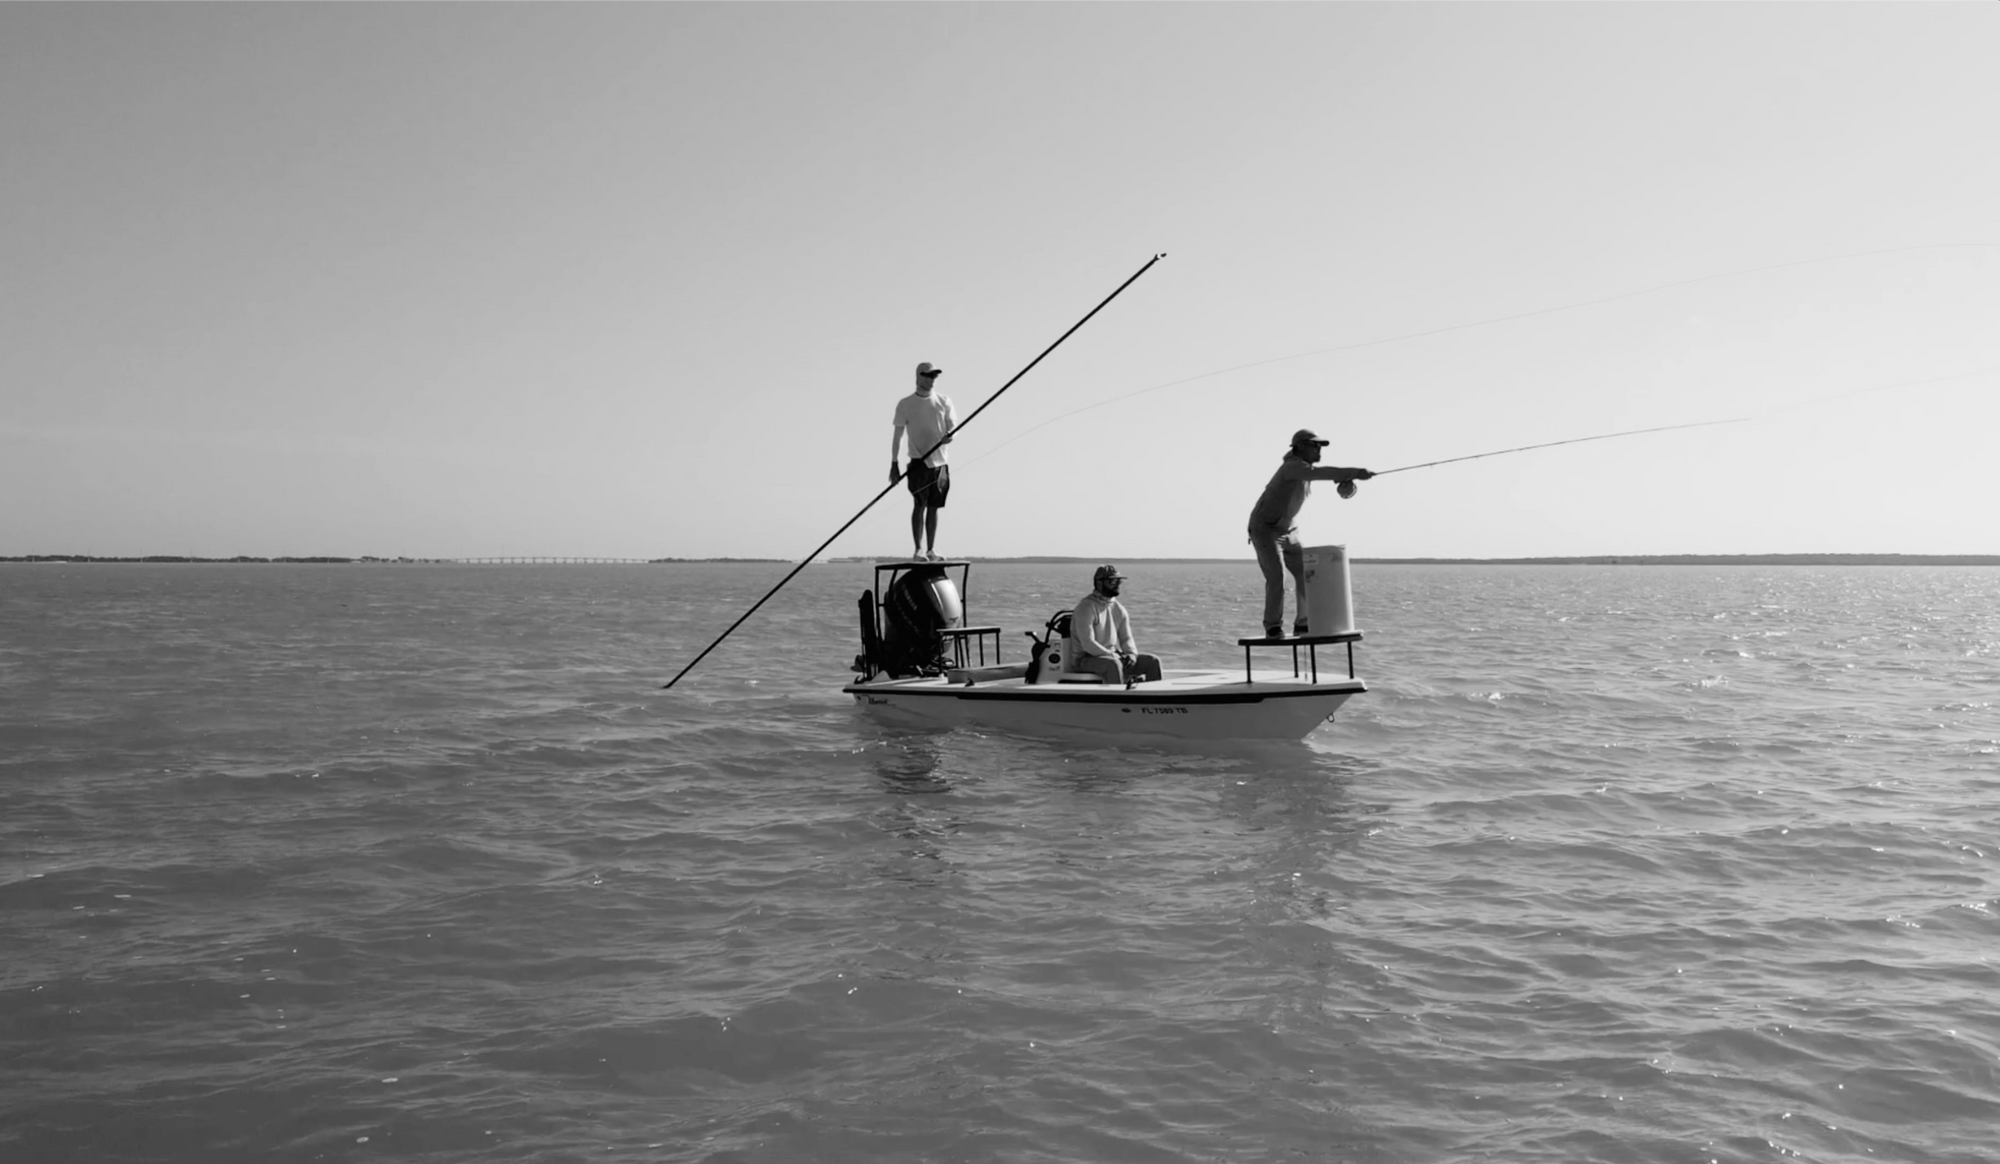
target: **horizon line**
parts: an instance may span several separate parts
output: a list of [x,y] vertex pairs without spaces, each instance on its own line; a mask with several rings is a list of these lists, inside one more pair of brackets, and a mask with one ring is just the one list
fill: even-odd
[[[1614,553],[1488,557],[1430,556],[1350,557],[1351,564],[1392,565],[1460,564],[1477,565],[1681,565],[2000,565],[2000,554],[1928,554],[1848,552],[1772,552],[1764,553]],[[593,555],[404,556],[288,555],[259,556],[33,554],[0,556],[0,564],[303,564],[524,565],[786,564],[797,559],[724,555],[704,557],[620,557]],[[992,564],[1093,564],[1105,558],[1068,555],[963,556],[952,561]],[[1255,564],[1255,557],[1147,556],[1112,555],[1125,562],[1157,564]],[[812,564],[837,565],[905,561],[901,556],[846,555],[814,559]]]

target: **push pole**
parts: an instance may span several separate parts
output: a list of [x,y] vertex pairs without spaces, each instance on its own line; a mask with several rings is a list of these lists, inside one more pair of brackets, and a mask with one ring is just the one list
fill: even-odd
[[[663,689],[670,689],[821,553],[895,487],[898,482],[892,481],[802,560],[783,578],[678,673],[663,685]],[[1153,256],[1150,260],[1095,307],[1073,325],[954,428],[915,459],[920,460],[928,456],[967,425],[1045,358],[1162,258],[1166,255],[1162,253]]]

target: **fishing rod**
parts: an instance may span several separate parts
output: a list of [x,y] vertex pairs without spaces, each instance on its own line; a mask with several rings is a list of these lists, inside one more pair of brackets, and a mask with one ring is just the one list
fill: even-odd
[[[1159,252],[1039,354],[962,421],[921,454],[913,457],[913,461],[925,459],[952,438],[1038,364],[1161,259],[1167,256]],[[804,559],[678,673],[663,685],[663,689],[670,689],[811,562],[815,559],[898,484],[894,479]]]
[[1750,417],[1731,418],[1656,427],[1548,442],[1451,458],[1373,472],[1376,477],[1392,473],[1406,471],[1530,450],[1672,430],[1742,423],[1756,418]]
[[1644,428],[1535,444],[1433,461],[1373,472],[1375,476],[1519,452],[1651,433],[1744,423],[1764,419],[1786,412],[1856,395],[1891,389],[1914,387],[1983,375],[2000,369],[1994,365],[1932,377],[1868,386],[1809,398],[1759,414]]

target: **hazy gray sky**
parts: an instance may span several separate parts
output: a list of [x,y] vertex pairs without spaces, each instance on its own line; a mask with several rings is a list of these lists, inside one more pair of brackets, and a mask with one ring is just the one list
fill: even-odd
[[[1330,462],[1383,468],[1620,430],[1753,415],[1751,422],[1591,443],[1401,473],[1307,503],[1302,533],[1364,556],[1799,551],[2000,552],[1994,448],[2000,421],[2000,5],[0,5],[0,553],[803,556],[883,485],[891,414],[919,359],[944,366],[943,388],[966,414],[1156,251],[1169,256],[962,435],[938,548],[952,553],[1244,556],[1243,518],[1295,427],[1333,437]],[[907,549],[907,497],[899,489],[828,552],[891,555]]]

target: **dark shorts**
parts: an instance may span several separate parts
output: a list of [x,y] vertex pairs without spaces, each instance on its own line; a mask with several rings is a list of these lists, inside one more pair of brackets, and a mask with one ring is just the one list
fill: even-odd
[[911,462],[906,475],[906,479],[910,492],[917,503],[929,508],[940,509],[945,507],[950,487],[949,465],[932,467],[921,460]]

